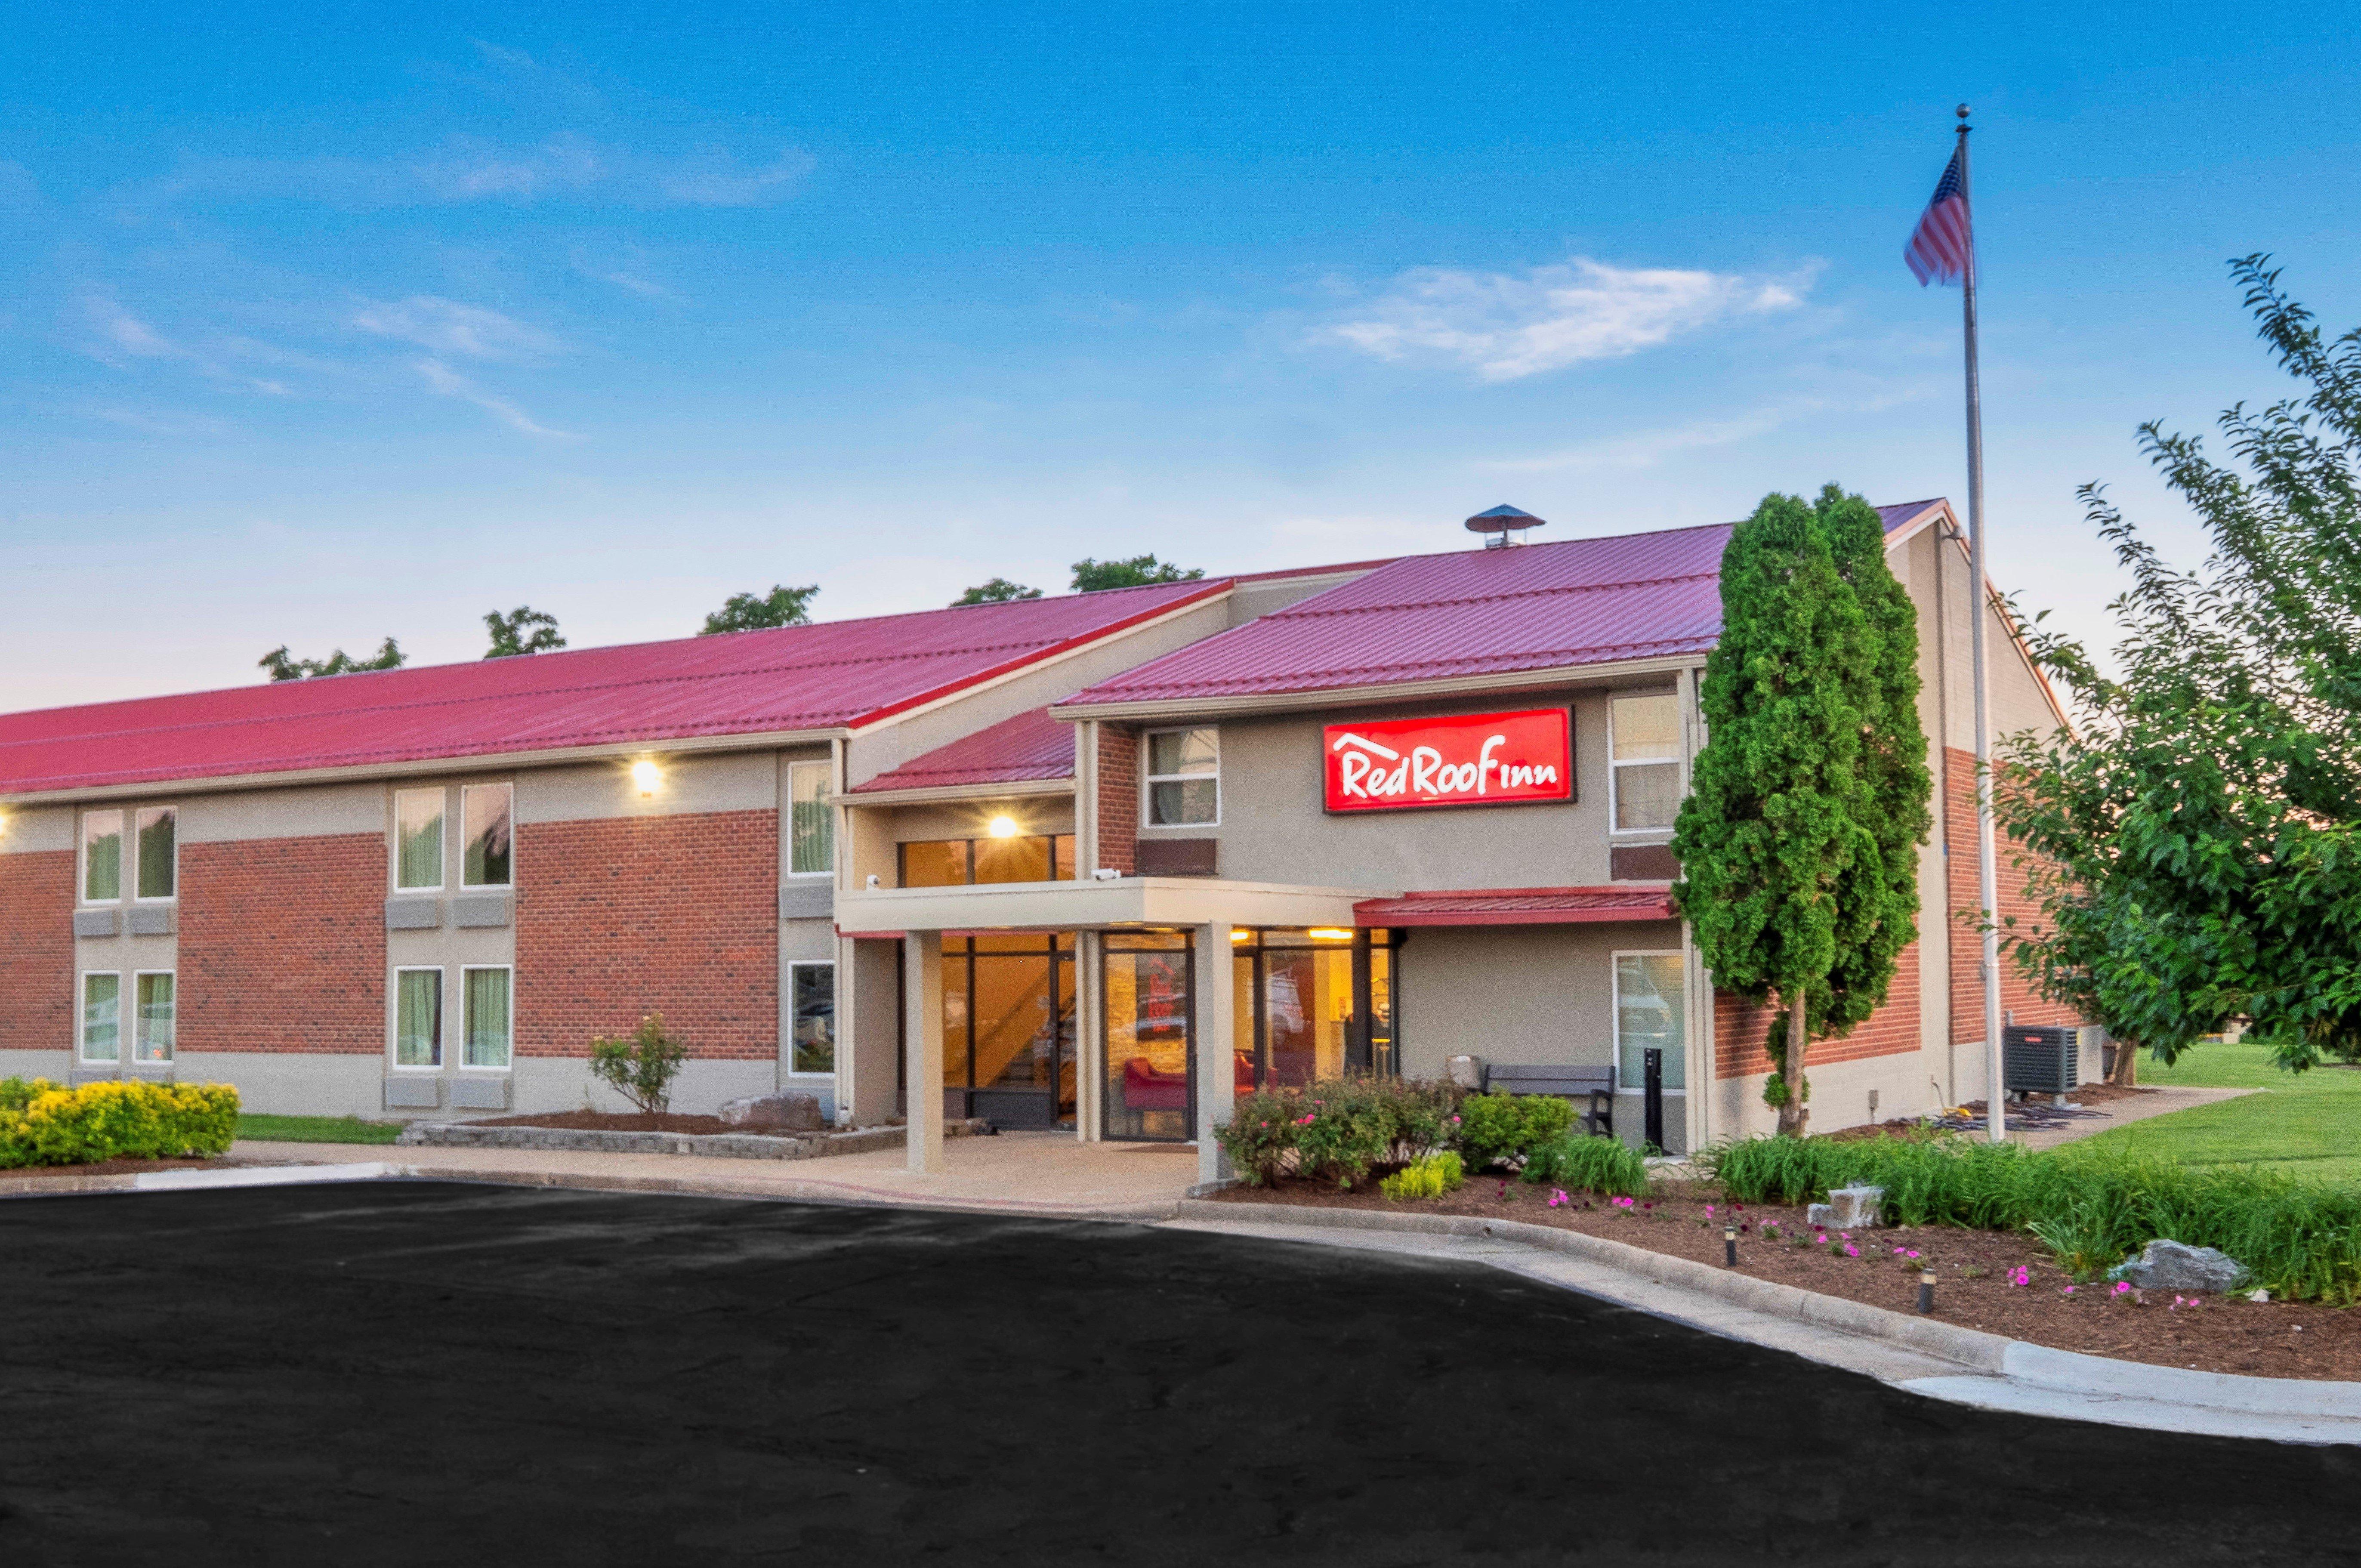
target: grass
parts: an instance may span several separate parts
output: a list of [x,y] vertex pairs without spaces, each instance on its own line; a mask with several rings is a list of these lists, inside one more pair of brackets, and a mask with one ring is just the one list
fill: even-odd
[[401,1124],[363,1121],[356,1116],[336,1117],[242,1113],[237,1117],[237,1139],[354,1145],[391,1145],[401,1131]]
[[2117,1128],[2083,1142],[2082,1148],[2149,1156],[2191,1167],[2248,1164],[2361,1189],[2361,1069],[2326,1066],[2298,1075],[2278,1069],[2268,1048],[2259,1045],[2207,1043],[2194,1047],[2171,1069],[2143,1058],[2138,1069],[2140,1084],[2154,1087],[2253,1087],[2261,1091]]

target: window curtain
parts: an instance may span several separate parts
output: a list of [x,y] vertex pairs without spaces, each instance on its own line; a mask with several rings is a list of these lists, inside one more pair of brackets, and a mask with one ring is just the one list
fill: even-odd
[[120,976],[113,973],[95,973],[83,976],[82,1059],[94,1062],[112,1062],[119,1059]]
[[829,791],[829,763],[807,762],[790,765],[791,809],[790,813],[791,872],[795,874],[818,874],[832,871],[832,810]]
[[91,812],[83,819],[83,898],[86,903],[114,902],[121,897],[123,818],[121,811]]
[[137,1029],[134,1059],[140,1062],[165,1063],[173,1060],[175,1036],[175,977],[170,973],[139,974],[137,987]]
[[442,886],[444,876],[444,825],[445,803],[442,790],[403,793],[399,801],[398,842],[398,887],[404,889],[434,889]]
[[467,786],[463,792],[464,828],[467,836],[462,883],[469,886],[509,886],[512,881],[511,808],[511,785]]
[[143,808],[137,815],[137,897],[143,899],[163,899],[174,896],[176,866],[175,837],[177,811],[173,806]]
[[505,969],[478,969],[467,970],[465,980],[467,1030],[462,1067],[507,1069],[511,1058],[510,1021],[510,971]]
[[442,974],[438,970],[404,970],[398,975],[396,1066],[438,1068],[442,1065],[440,1026],[442,1016]]

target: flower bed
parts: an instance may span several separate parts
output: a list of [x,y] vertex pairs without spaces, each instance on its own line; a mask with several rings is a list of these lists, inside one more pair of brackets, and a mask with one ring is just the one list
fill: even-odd
[[[1740,1273],[1898,1310],[1915,1311],[1918,1267],[1927,1260],[1937,1267],[1936,1316],[1943,1321],[2060,1349],[2166,1365],[2253,1376],[2361,1381],[2361,1312],[2309,1303],[2256,1303],[2240,1297],[2178,1298],[2171,1292],[2114,1292],[2105,1285],[2075,1285],[2041,1242],[2024,1233],[1925,1226],[1822,1233],[1805,1225],[1802,1208],[1774,1204],[1741,1207]],[[1719,1193],[1696,1184],[1620,1207],[1610,1199],[1575,1194],[1553,1207],[1554,1189],[1496,1177],[1478,1178],[1439,1198],[1392,1201],[1369,1190],[1341,1191],[1329,1185],[1283,1179],[1274,1188],[1228,1188],[1215,1201],[1242,1205],[1349,1207],[1403,1212],[1478,1215],[1566,1228],[1717,1266],[1723,1260],[1722,1223],[1732,1208]],[[1923,1255],[1918,1261],[1894,1253],[1896,1246]]]

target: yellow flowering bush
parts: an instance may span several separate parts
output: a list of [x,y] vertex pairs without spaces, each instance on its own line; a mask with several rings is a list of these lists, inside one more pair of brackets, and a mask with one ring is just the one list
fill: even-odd
[[71,1089],[44,1080],[0,1081],[0,1168],[82,1164],[128,1157],[156,1158],[225,1153],[234,1140],[239,1100],[235,1086],[216,1084],[169,1084],[133,1080],[102,1080]]

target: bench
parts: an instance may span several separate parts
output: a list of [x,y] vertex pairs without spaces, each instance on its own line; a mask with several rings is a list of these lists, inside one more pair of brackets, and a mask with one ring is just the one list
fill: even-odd
[[1616,1069],[1612,1067],[1525,1066],[1487,1063],[1483,1070],[1483,1091],[1518,1095],[1555,1095],[1579,1103],[1587,1098],[1590,1108],[1578,1113],[1587,1131],[1595,1135],[1612,1135]]

